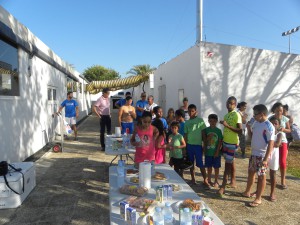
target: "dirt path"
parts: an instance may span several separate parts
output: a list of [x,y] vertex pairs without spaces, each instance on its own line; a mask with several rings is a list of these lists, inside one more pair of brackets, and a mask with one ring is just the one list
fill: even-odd
[[[248,159],[236,158],[237,178],[237,189],[226,189],[225,197],[221,199],[216,196],[217,189],[205,190],[204,189],[201,184],[197,186],[192,187],[196,193],[204,199],[204,200],[225,224],[249,224],[253,225],[270,224],[274,225],[289,224],[300,224],[300,215],[299,211],[300,205],[300,191],[299,193],[300,181],[296,178],[289,175],[287,181],[288,189],[284,190],[277,188],[276,190],[277,202],[270,202],[268,198],[270,191],[270,185],[267,179],[267,186],[263,198],[263,202],[259,207],[255,208],[248,207],[246,204],[252,200],[250,198],[240,197],[240,195],[246,188]],[[197,177],[197,181],[203,181],[200,172]],[[185,178],[189,178],[189,174],[186,171]],[[281,178],[277,175],[277,183]],[[219,173],[223,175],[223,170]]]

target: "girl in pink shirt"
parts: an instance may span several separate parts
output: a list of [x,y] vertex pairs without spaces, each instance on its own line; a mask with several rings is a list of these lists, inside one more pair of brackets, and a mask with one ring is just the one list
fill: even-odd
[[141,122],[141,124],[137,125],[131,137],[131,144],[136,147],[135,160],[134,158],[135,165],[137,168],[139,163],[148,160],[150,161],[155,160],[155,141],[158,135],[158,131],[157,128],[151,125],[152,117],[151,113],[147,111],[144,111],[142,115]]
[[152,123],[152,125],[158,129],[159,134],[156,140],[155,145],[155,163],[158,164],[165,163],[165,158],[166,146],[165,141],[166,137],[162,121],[159,119],[155,119]]

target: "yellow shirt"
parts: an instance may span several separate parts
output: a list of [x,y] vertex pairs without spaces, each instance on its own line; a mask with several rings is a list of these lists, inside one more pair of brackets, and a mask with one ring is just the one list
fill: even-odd
[[[238,127],[237,124],[240,123],[242,124],[242,119],[240,113],[239,113],[234,110],[225,115],[224,117],[224,121],[226,121],[229,126],[236,128]],[[226,127],[224,127],[223,136],[223,141],[230,144],[238,144],[239,142],[238,133],[235,132]]]

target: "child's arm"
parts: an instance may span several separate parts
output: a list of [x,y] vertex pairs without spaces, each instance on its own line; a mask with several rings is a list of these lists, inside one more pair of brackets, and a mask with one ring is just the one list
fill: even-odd
[[248,121],[246,125],[247,131],[247,133],[250,139],[252,138],[252,129],[250,123],[250,121]]
[[227,128],[236,133],[242,133],[242,123],[237,123],[237,126],[235,127],[229,126],[227,122],[225,121],[220,121],[221,124],[223,124],[223,126]]
[[156,141],[156,149],[165,148],[168,146],[165,144],[161,145],[162,140],[164,140],[164,136],[163,135],[159,135]]
[[222,149],[222,144],[223,140],[221,139],[219,139],[219,141],[216,152],[215,153],[214,157],[218,157],[221,150],[222,150],[221,147]]
[[204,130],[202,130],[202,136],[203,148],[203,152],[205,156],[207,145],[207,136]]
[[153,139],[156,140],[158,138],[159,134],[159,132],[157,128],[153,126]]
[[268,160],[270,155],[273,150],[274,146],[274,140],[270,140],[268,143],[268,145],[266,153],[262,163],[263,165],[261,166],[267,167]]
[[131,134],[130,142],[132,146],[137,146],[138,144],[135,139],[135,137],[137,133],[136,128],[135,128],[132,135]]
[[280,133],[277,135],[277,139],[274,143],[274,147],[277,147],[275,148],[280,147],[282,140],[282,133]]

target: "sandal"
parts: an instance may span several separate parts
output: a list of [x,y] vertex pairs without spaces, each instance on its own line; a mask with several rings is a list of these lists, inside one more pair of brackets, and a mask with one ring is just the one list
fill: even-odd
[[271,202],[276,202],[278,200],[274,197],[270,196],[269,199]]
[[286,185],[281,185],[282,190],[283,189],[287,189],[289,187]]
[[255,202],[250,202],[249,205],[251,207],[259,207],[257,206],[261,205],[261,203]]

